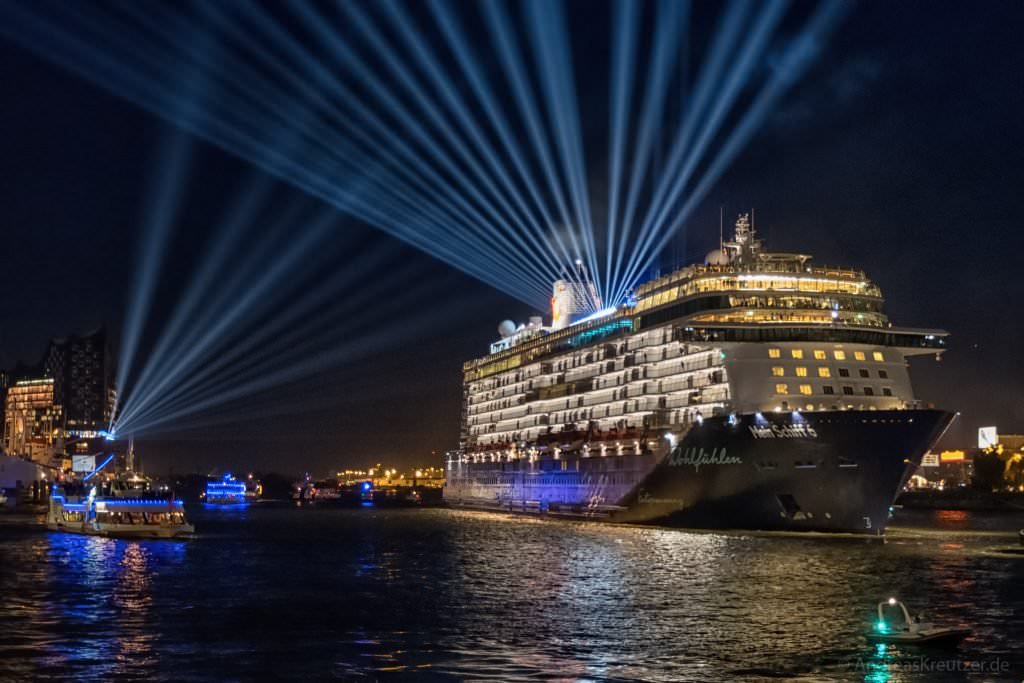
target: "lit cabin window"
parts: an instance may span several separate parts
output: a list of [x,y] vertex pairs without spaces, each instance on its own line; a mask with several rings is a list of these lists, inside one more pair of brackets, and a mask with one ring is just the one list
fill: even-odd
[[814,351],[814,358],[817,360],[825,360],[827,356],[825,351],[819,349]]
[[862,361],[866,359],[865,356],[864,352],[859,351],[855,351],[854,356],[855,360],[857,360]]
[[811,395],[812,391],[811,385],[807,384],[801,384],[799,387],[800,393],[803,395]]
[[783,395],[788,394],[788,385],[784,383],[779,383],[775,385],[775,389],[777,394],[781,394]]
[[830,368],[826,367],[819,367],[817,371],[818,372],[818,376],[823,378],[827,378],[831,377]]
[[796,367],[795,372],[796,370],[796,376],[801,377],[806,377],[808,373],[806,367]]
[[840,350],[836,350],[835,352],[834,350],[834,358],[837,360],[844,360],[846,359],[846,355],[844,351]]
[[803,357],[803,350],[801,349],[792,349],[791,352],[792,358],[797,359],[802,359]]
[[772,366],[772,375],[779,377],[784,376],[784,368],[781,366]]
[[768,351],[770,358],[781,358],[781,353],[780,349],[776,348],[770,348]]
[[882,362],[884,361],[884,356],[882,352],[876,351],[874,352],[873,353],[873,358],[875,361]]

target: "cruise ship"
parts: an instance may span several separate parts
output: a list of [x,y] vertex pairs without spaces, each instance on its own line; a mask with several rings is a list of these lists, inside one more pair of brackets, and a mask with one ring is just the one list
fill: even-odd
[[444,496],[449,505],[688,528],[883,533],[896,494],[955,416],[915,400],[908,371],[909,356],[942,355],[946,331],[895,327],[884,313],[881,289],[860,270],[812,264],[811,255],[766,251],[747,215],[741,215],[732,239],[708,254],[704,264],[688,266],[639,286],[623,305],[593,313],[597,294],[582,272],[554,284],[551,326],[536,317],[525,325],[503,322],[489,354],[464,364],[461,448],[447,456]]

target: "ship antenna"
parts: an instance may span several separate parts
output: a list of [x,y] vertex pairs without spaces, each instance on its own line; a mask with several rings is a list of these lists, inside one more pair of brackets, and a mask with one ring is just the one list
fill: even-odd
[[724,207],[720,205],[720,241],[719,250],[724,252],[724,234],[723,230],[724,212]]
[[752,206],[751,211],[751,238],[753,239],[756,235],[755,211],[755,210]]

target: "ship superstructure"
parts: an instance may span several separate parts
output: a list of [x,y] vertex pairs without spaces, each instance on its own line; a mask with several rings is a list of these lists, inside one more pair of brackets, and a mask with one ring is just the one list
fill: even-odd
[[[808,254],[766,252],[746,214],[737,220],[734,237],[709,254],[704,264],[686,267],[638,286],[630,303],[559,328],[543,327],[536,318],[527,326],[502,325],[503,340],[493,345],[491,354],[465,364],[461,453],[449,462],[445,498],[456,504],[580,514],[619,520],[702,526],[878,530],[903,478],[949,422],[950,414],[922,408],[912,393],[906,358],[943,352],[947,332],[894,327],[884,313],[881,291],[861,270],[813,265]],[[812,510],[811,499],[833,509]]]

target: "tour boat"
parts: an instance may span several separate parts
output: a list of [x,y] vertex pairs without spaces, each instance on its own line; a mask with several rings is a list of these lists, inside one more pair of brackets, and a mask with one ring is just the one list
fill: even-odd
[[54,531],[102,536],[143,539],[166,539],[188,537],[195,533],[194,526],[186,521],[182,500],[173,499],[105,497],[96,495],[96,487],[92,488],[86,496],[68,495],[54,485],[47,516],[47,528]]
[[207,482],[205,494],[205,502],[209,504],[232,505],[244,504],[248,502],[246,482],[235,479],[230,473],[225,473],[221,479]]

